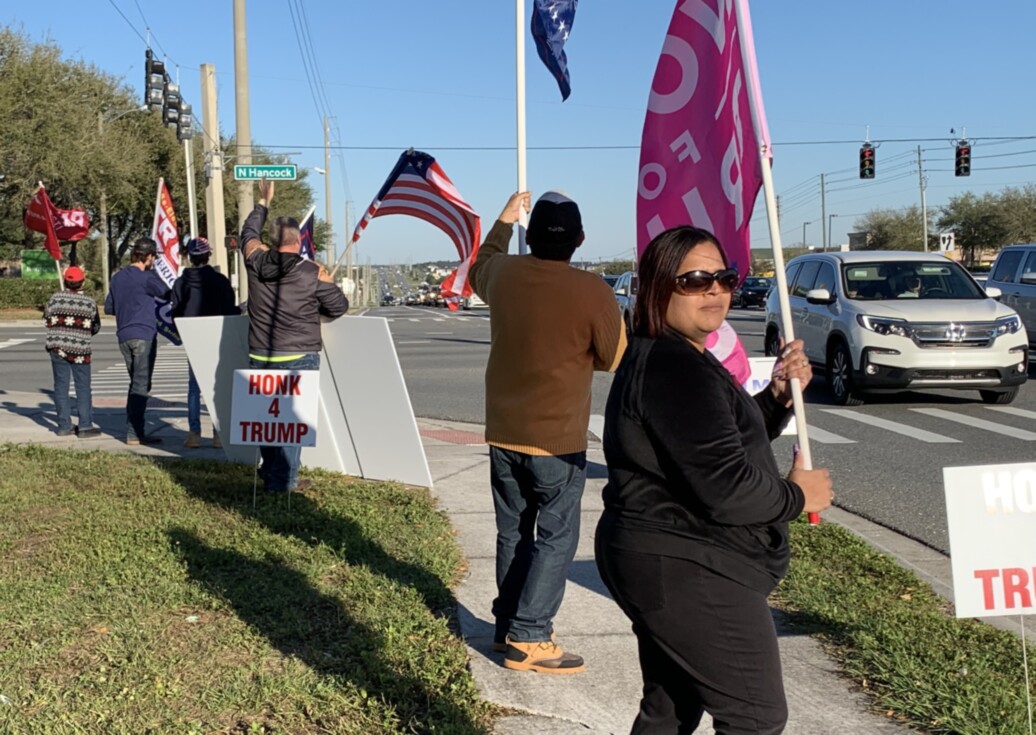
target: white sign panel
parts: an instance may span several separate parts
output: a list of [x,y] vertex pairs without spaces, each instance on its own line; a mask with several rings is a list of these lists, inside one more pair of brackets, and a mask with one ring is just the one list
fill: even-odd
[[320,387],[320,372],[315,370],[235,370],[233,376],[230,432],[224,435],[232,444],[258,446],[264,445],[285,446],[316,446]]
[[1027,463],[951,468],[943,469],[956,611],[957,617],[977,617],[1036,614],[1036,463]]
[[950,252],[955,250],[955,233],[951,231],[951,232],[940,233],[940,252]]
[[[776,357],[752,357],[748,359],[751,371],[748,381],[742,385],[750,394],[755,395],[768,387],[771,381],[772,371],[777,359]],[[797,435],[797,428],[793,417],[783,431],[781,435]]]

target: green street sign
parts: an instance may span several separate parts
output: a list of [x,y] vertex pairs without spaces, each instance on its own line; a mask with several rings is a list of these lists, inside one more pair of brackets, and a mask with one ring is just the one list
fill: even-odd
[[297,167],[293,163],[283,165],[234,165],[234,180],[259,180],[263,179],[276,180],[297,180]]

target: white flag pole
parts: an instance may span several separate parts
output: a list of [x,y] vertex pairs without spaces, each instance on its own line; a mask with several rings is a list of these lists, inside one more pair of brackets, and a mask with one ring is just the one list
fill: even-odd
[[[517,191],[527,191],[526,123],[525,72],[525,0],[516,0],[516,102],[517,124]],[[519,209],[518,236],[519,254],[526,255],[526,241],[527,215],[524,209]]]
[[[776,199],[769,157],[769,141],[761,140],[762,130],[761,111],[756,108],[756,100],[761,99],[761,94],[757,87],[754,58],[748,54],[748,47],[752,40],[750,32],[746,34],[746,20],[749,16],[746,0],[736,0],[737,29],[741,44],[742,58],[753,125],[756,132],[763,180],[763,186],[771,244],[773,250],[775,271],[782,323],[782,330],[786,343],[794,340],[794,332],[776,203]],[[813,469],[806,419],[802,385],[798,379],[791,379],[793,404],[799,447],[804,469]],[[814,524],[819,522],[819,515],[811,513],[809,521]]]
[[158,229],[160,218],[159,213],[161,209],[162,191],[164,180],[161,176],[158,181],[158,185],[156,195],[156,203],[154,213],[153,223],[150,236],[157,244],[159,240],[158,233]]

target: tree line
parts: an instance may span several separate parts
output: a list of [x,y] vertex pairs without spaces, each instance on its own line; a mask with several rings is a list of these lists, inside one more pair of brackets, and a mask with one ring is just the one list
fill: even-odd
[[[175,130],[162,125],[160,112],[140,111],[144,92],[82,60],[62,58],[61,48],[49,41],[35,43],[19,30],[2,26],[0,36],[0,259],[17,259],[19,250],[42,247],[42,235],[28,231],[23,224],[23,211],[40,181],[59,208],[87,210],[91,221],[91,236],[77,246],[79,259],[99,273],[103,247],[99,231],[99,202],[105,194],[110,247],[108,255],[112,270],[118,267],[135,239],[151,231],[159,176],[164,178],[172,196],[182,236],[190,233],[184,145],[177,141]],[[298,181],[278,183],[277,213],[302,217],[313,199],[306,170],[300,167]],[[200,236],[208,232],[204,192],[209,168],[203,152],[202,137],[207,134],[197,126],[192,146]],[[226,170],[223,179],[226,233],[238,231],[237,192],[239,184]],[[220,134],[220,144],[229,170],[236,148],[235,138]],[[271,152],[253,144],[252,154],[254,163],[281,163]],[[325,222],[316,221],[315,234],[317,249],[322,251],[329,232]],[[67,258],[71,245],[63,243],[62,249]]]

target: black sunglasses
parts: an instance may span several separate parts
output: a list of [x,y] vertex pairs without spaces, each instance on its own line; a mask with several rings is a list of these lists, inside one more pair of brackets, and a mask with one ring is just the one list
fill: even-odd
[[730,293],[737,285],[739,278],[737,270],[732,268],[728,268],[712,273],[700,270],[688,271],[675,277],[675,289],[678,294],[683,295],[701,294],[710,290],[713,283],[718,283],[721,289]]

